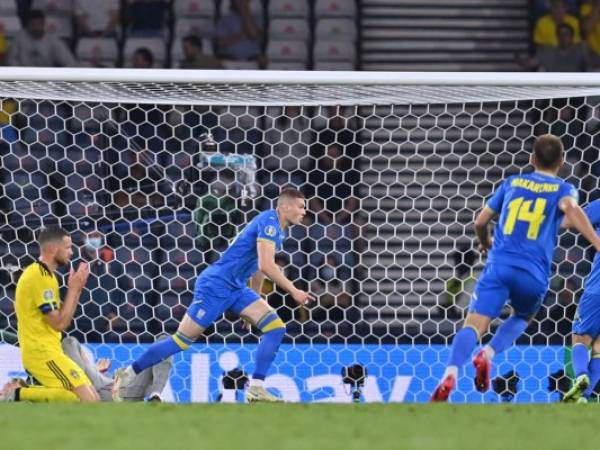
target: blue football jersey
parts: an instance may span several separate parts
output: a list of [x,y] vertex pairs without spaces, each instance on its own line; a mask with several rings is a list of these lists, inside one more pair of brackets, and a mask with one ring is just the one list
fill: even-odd
[[225,288],[240,289],[246,287],[250,277],[258,271],[257,241],[263,240],[273,242],[277,250],[281,250],[282,242],[286,237],[286,232],[281,228],[276,210],[268,210],[261,213],[248,223],[228,247],[219,260],[202,272],[199,277],[204,281],[211,281]]
[[[585,282],[585,294],[600,294],[600,253],[596,253],[593,262],[591,271]],[[585,209],[585,211],[590,221],[595,228],[597,233],[600,234],[600,200],[595,200],[588,205]]]
[[559,207],[560,200],[565,197],[572,197],[577,201],[578,193],[574,186],[556,177],[536,172],[526,174],[514,175],[507,178],[486,205],[500,215],[495,228],[493,245],[488,258],[488,263],[499,263],[522,268],[528,271],[543,283],[548,283],[552,260],[563,215]]

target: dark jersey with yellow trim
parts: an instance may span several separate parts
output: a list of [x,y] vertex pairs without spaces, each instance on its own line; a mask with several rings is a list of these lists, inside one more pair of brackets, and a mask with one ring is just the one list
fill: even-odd
[[42,262],[36,261],[25,269],[17,282],[15,304],[17,319],[19,343],[23,354],[53,351],[62,352],[61,341],[61,333],[53,329],[46,321],[44,315],[49,312],[59,308],[61,304],[59,293],[59,286],[57,278]]
[[273,243],[277,251],[281,249],[282,241],[286,238],[286,234],[281,228],[276,210],[268,210],[261,213],[248,223],[233,241],[218,261],[203,271],[199,278],[219,284],[232,289],[240,289],[246,287],[250,277],[258,271],[258,265],[257,242],[262,240]]

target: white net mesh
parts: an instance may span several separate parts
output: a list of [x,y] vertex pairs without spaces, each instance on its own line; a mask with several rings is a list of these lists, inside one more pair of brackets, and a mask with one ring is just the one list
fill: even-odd
[[[307,225],[295,227],[277,260],[292,281],[319,296],[318,306],[300,308],[284,293],[267,284],[264,294],[288,326],[287,337],[267,382],[289,400],[350,401],[339,374],[342,368],[358,362],[369,369],[363,397],[368,401],[426,401],[443,371],[450,339],[461,324],[477,274],[484,264],[474,250],[473,216],[502,178],[526,168],[533,137],[547,131],[561,136],[568,151],[563,176],[579,187],[584,203],[598,195],[598,97],[586,96],[577,89],[567,98],[533,99],[566,92],[559,85],[552,91],[491,90],[484,87],[452,90],[437,87],[393,87],[394,95],[354,87],[296,86],[224,90],[213,86],[169,89],[150,85],[121,86],[25,83],[0,82],[2,101],[0,253],[0,328],[15,331],[14,290],[19,271],[39,255],[34,236],[42,224],[58,223],[72,231],[77,257],[91,261],[92,274],[70,333],[89,346],[97,357],[110,357],[122,366],[162,332],[173,333],[190,302],[196,274],[217,258],[228,242],[256,213],[270,207],[281,186],[291,184],[303,190],[310,202]],[[515,369],[521,376],[517,401],[547,401],[557,398],[548,387],[548,376],[563,368],[563,346],[591,258],[573,234],[564,233],[556,257],[556,272],[545,305],[517,346],[498,358],[495,377]],[[250,373],[257,336],[242,329],[241,324],[225,317],[209,329],[207,340],[177,360],[167,395],[179,401],[213,401],[219,396],[221,373],[237,366]],[[499,401],[496,393],[476,394],[469,378],[462,378],[456,401]],[[22,370],[14,357],[1,366],[0,380]],[[127,103],[109,101],[116,92]],[[480,101],[505,95],[504,101]]]

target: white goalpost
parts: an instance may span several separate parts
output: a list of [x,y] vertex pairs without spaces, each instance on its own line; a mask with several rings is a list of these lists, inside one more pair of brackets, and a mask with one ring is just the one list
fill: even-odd
[[[440,378],[453,334],[461,325],[477,275],[485,262],[475,250],[473,216],[504,177],[526,170],[534,138],[548,131],[561,137],[568,153],[560,175],[578,187],[583,204],[599,197],[600,76],[595,74],[319,72],[0,68],[0,330],[15,332],[14,289],[21,269],[39,256],[34,236],[43,225],[59,224],[73,233],[75,260],[86,259],[93,270],[69,334],[81,341],[95,358],[112,358],[114,367],[124,366],[162,333],[172,333],[191,301],[195,276],[216,258],[244,224],[260,211],[270,207],[280,188],[291,184],[306,193],[310,212],[304,225],[295,227],[277,260],[289,278],[319,297],[316,306],[301,308],[268,282],[263,288],[265,297],[287,324],[287,336],[266,384],[290,401],[351,401],[343,370],[358,363],[368,371],[361,396],[366,401],[426,401]],[[498,378],[498,392],[475,393],[467,370],[452,400],[462,402],[555,402],[569,356],[566,345],[574,310],[593,257],[578,236],[567,231],[560,236],[550,291],[541,311],[518,344],[498,358],[493,376]],[[238,368],[249,374],[258,336],[225,316],[188,352],[177,357],[166,397],[176,401],[218,401],[224,374]],[[0,343],[0,383],[23,372],[16,346]],[[516,391],[507,379],[512,371],[520,376]]]

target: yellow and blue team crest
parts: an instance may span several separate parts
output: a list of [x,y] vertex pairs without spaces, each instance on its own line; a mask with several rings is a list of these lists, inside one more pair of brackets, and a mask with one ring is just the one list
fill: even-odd
[[267,226],[265,229],[265,234],[268,236],[274,237],[276,234],[276,228],[273,226]]

